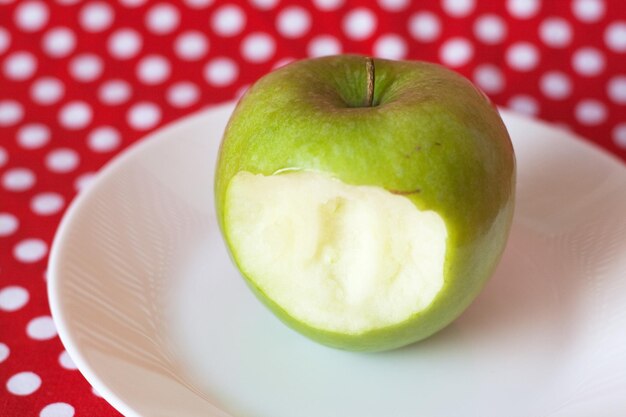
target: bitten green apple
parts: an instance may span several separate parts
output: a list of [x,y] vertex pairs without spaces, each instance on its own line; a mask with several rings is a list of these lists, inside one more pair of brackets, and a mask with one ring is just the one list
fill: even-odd
[[327,345],[348,350],[373,351],[396,348],[430,336],[457,318],[478,294],[498,262],[507,239],[513,212],[516,162],[509,136],[497,111],[480,91],[464,78],[440,66],[422,62],[394,61],[349,55],[298,61],[276,70],[257,81],[240,100],[226,128],[219,155],[216,177],[216,201],[219,223],[232,258],[256,296],[285,323],[310,338]]

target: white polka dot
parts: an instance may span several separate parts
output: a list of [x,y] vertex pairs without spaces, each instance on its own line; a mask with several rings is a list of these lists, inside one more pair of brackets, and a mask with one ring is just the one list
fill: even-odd
[[0,103],[0,127],[10,126],[15,124],[19,122],[23,118],[24,112],[22,105],[18,102],[14,100],[2,100]]
[[626,149],[626,123],[620,123],[615,126],[612,133],[614,143],[619,147],[623,149]]
[[473,75],[473,79],[480,88],[485,92],[491,94],[501,93],[505,85],[504,77],[501,71],[496,65],[484,64],[476,68]]
[[170,33],[176,29],[180,22],[180,14],[177,8],[170,4],[162,3],[152,7],[146,15],[146,26],[151,32],[158,35],[162,35]]
[[278,14],[276,25],[278,32],[286,38],[298,38],[303,36],[311,29],[311,17],[307,11],[301,7],[292,6],[284,9]]
[[75,410],[73,406],[69,404],[61,402],[56,402],[58,403],[53,403],[46,406],[40,411],[39,417],[73,417],[75,414]]
[[16,374],[9,378],[6,384],[6,388],[11,394],[19,396],[26,396],[31,394],[38,390],[41,385],[41,378],[36,374],[32,372],[22,372]]
[[87,103],[79,101],[73,101],[64,105],[59,112],[59,123],[65,128],[69,130],[78,130],[87,127],[92,119],[92,109]]
[[336,10],[344,5],[345,1],[346,0],[313,0],[313,2],[316,8],[322,11],[332,11]]
[[240,33],[244,28],[246,21],[246,16],[243,11],[239,6],[230,4],[219,7],[213,14],[211,20],[211,25],[213,29],[219,36],[228,37],[234,36]]
[[537,67],[539,59],[539,51],[535,46],[530,43],[524,42],[519,42],[512,45],[507,49],[505,58],[508,65],[512,68],[519,71],[530,71]]
[[26,124],[19,129],[17,133],[17,142],[22,148],[29,149],[36,149],[44,146],[50,141],[50,129],[45,125],[37,123],[33,123],[31,124]]
[[441,47],[439,51],[439,58],[443,63],[452,67],[459,67],[468,63],[472,58],[474,53],[472,44],[467,40],[463,38],[453,38],[446,41]]
[[511,98],[508,102],[508,107],[515,111],[526,115],[533,116],[537,115],[539,111],[539,105],[535,99],[529,96],[522,95],[518,95]]
[[507,34],[507,28],[506,24],[502,18],[496,15],[483,15],[477,19],[473,27],[474,35],[485,44],[492,45],[500,43],[504,40]]
[[124,6],[130,8],[136,8],[141,6],[146,3],[147,0],[119,0],[120,3]]
[[71,370],[75,370],[78,368],[77,367],[73,361],[68,353],[64,350],[59,356],[59,363],[64,369]]
[[528,19],[533,17],[537,15],[541,6],[541,0],[507,0],[506,6],[509,13],[512,16],[519,19]]
[[626,21],[617,21],[610,24],[607,28],[604,34],[604,40],[609,49],[615,52],[620,53],[626,52]]
[[618,75],[609,80],[607,84],[607,94],[612,101],[617,104],[626,105],[626,75]]
[[575,16],[581,21],[587,23],[595,22],[599,20],[604,16],[605,10],[605,6],[603,0],[573,0],[572,5],[572,11]]
[[589,77],[598,75],[603,72],[605,65],[605,59],[603,54],[595,48],[585,47],[577,50],[572,56],[572,66],[577,73],[583,76],[589,76]]
[[38,194],[32,198],[30,205],[31,210],[35,213],[39,215],[45,216],[52,215],[57,213],[64,207],[65,203],[64,198],[60,194],[52,192],[47,192]]
[[390,12],[398,12],[403,10],[407,8],[410,4],[410,0],[378,0],[379,6],[383,9]]
[[373,46],[373,52],[375,56],[382,58],[399,60],[405,58],[409,49],[403,38],[397,35],[390,34],[386,34],[377,39]]
[[57,335],[57,331],[52,318],[49,316],[42,316],[32,319],[28,324],[26,330],[28,336],[32,339],[41,341],[46,340],[53,338]]
[[342,50],[342,46],[339,40],[333,36],[327,35],[321,35],[312,39],[307,46],[307,52],[308,56],[312,57],[316,57],[340,54]]
[[49,10],[45,3],[41,1],[27,1],[18,5],[15,11],[14,19],[17,26],[22,30],[26,32],[35,32],[40,30],[47,24],[49,17]]
[[76,36],[73,31],[66,27],[59,27],[48,30],[44,35],[42,41],[42,48],[47,55],[53,58],[60,58],[68,56],[76,48]]
[[342,22],[342,29],[347,36],[353,40],[360,41],[369,38],[375,31],[377,24],[376,16],[369,9],[363,8],[356,8],[346,14]]
[[0,27],[0,54],[4,53],[9,47],[11,42],[11,36],[9,31],[2,27]]
[[148,102],[141,102],[132,106],[128,111],[126,117],[127,117],[127,121],[131,127],[137,130],[147,130],[157,125],[161,119],[161,110],[156,104]]
[[22,287],[18,286],[8,286],[0,290],[0,309],[7,312],[11,312],[19,310],[27,304],[29,300],[30,296],[28,291]]
[[565,73],[557,71],[553,71],[544,73],[540,80],[540,88],[544,96],[556,100],[561,100],[566,98],[571,94],[572,88],[571,81]]
[[16,216],[9,213],[0,213],[0,237],[8,236],[12,234],[17,230],[19,226],[19,222]]
[[409,32],[414,39],[424,42],[431,42],[435,40],[440,36],[441,30],[441,23],[438,17],[434,13],[428,12],[420,12],[411,16],[408,26]]
[[213,4],[214,0],[184,0],[185,4],[189,7],[195,9],[201,9],[209,6]]
[[169,78],[171,71],[171,67],[169,61],[162,56],[156,55],[148,55],[140,60],[136,69],[136,75],[141,82],[148,85],[155,85],[160,84]]
[[241,53],[247,61],[255,63],[260,63],[268,61],[274,54],[276,48],[274,39],[270,35],[263,33],[252,33],[243,40],[241,46]]
[[98,97],[104,104],[113,105],[118,105],[127,101],[130,97],[132,92],[130,84],[123,80],[111,80],[102,84],[98,92]]
[[604,104],[598,100],[590,99],[583,99],[575,106],[575,115],[577,120],[583,125],[594,126],[601,124],[607,119],[607,110]]
[[95,152],[109,152],[117,148],[121,142],[121,136],[118,130],[110,126],[103,126],[95,129],[87,136],[87,144],[90,149]]
[[5,189],[12,191],[19,192],[24,191],[30,189],[34,185],[36,181],[36,177],[34,173],[30,170],[25,168],[13,168],[5,172],[2,178],[2,183]]
[[75,180],[74,187],[77,192],[83,191],[84,189],[88,188],[90,184],[92,184],[96,177],[95,173],[88,172],[88,173],[83,174],[81,175]]
[[62,82],[56,78],[48,77],[44,77],[37,80],[32,84],[30,92],[32,98],[37,104],[44,105],[50,105],[55,103],[61,99],[65,92],[65,88]]
[[9,347],[5,344],[4,343],[0,343],[0,363],[4,362],[9,356],[10,355],[10,351]]
[[180,108],[188,107],[196,103],[200,97],[200,92],[198,87],[194,84],[190,82],[179,82],[174,84],[167,90],[166,97],[168,101],[173,107]]
[[69,65],[69,71],[73,78],[81,82],[91,82],[100,77],[103,71],[103,61],[99,56],[92,54],[82,54],[72,59]]
[[38,261],[45,257],[47,253],[48,249],[47,244],[43,240],[30,238],[23,240],[17,244],[14,248],[13,253],[15,258],[19,261],[23,263],[33,263]]
[[236,63],[232,60],[224,57],[216,58],[209,62],[204,68],[204,78],[211,85],[220,87],[232,84],[238,76],[239,70]]
[[37,59],[30,52],[20,51],[11,54],[4,60],[3,71],[6,77],[12,80],[21,81],[31,78],[37,69]]
[[539,25],[539,35],[544,44],[551,47],[558,48],[562,48],[568,46],[572,39],[572,30],[570,24],[565,19],[559,18],[547,18]]
[[175,42],[174,49],[179,58],[190,61],[194,61],[200,59],[205,56],[209,48],[209,43],[207,37],[202,32],[196,31],[187,31],[178,36]]
[[114,19],[114,11],[108,3],[100,1],[92,2],[85,5],[80,11],[79,20],[81,27],[87,32],[95,33],[104,31],[110,27]]
[[73,171],[78,165],[80,161],[80,158],[77,152],[69,148],[59,148],[48,153],[45,160],[45,165],[50,171],[58,173],[65,173]]
[[124,29],[120,29],[115,32],[109,37],[107,46],[110,54],[115,58],[124,60],[134,57],[141,50],[143,42],[141,35],[136,30],[126,28]]
[[475,7],[475,0],[442,0],[442,6],[445,12],[450,16],[458,18],[465,17],[469,15],[473,11]]

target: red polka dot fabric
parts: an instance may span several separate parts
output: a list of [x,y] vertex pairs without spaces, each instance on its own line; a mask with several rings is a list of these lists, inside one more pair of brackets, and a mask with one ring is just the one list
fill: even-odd
[[569,128],[621,159],[626,159],[626,3],[619,0],[521,0],[491,1],[465,0],[316,0],[309,2],[282,0],[188,0],[184,1],[104,0],[0,1],[0,415],[54,417],[119,415],[85,381],[60,343],[46,300],[46,260],[55,230],[67,205],[94,177],[106,162],[150,131],[201,108],[238,97],[261,75],[294,59],[349,52],[396,59],[418,59],[442,63],[474,81],[496,104]]

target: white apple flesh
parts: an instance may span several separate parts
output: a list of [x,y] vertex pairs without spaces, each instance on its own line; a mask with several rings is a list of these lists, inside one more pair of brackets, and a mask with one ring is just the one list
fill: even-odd
[[254,277],[257,287],[296,319],[320,329],[349,334],[357,334],[404,321],[430,304],[442,287],[447,232],[443,219],[433,211],[420,211],[409,199],[378,187],[349,185],[323,174],[310,172],[289,172],[271,176],[255,175],[242,171],[233,177],[226,196],[226,233],[232,244],[238,248],[238,261],[243,273]]

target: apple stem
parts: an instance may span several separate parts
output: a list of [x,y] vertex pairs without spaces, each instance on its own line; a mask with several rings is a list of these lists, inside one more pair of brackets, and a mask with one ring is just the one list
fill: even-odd
[[372,107],[373,105],[374,94],[375,72],[374,61],[372,57],[367,57],[366,63],[367,81],[366,107]]

